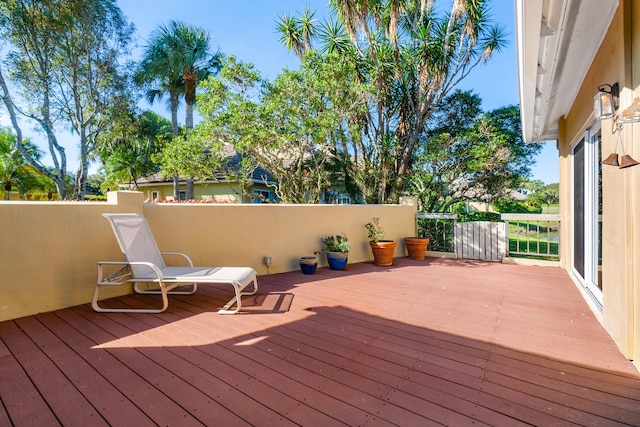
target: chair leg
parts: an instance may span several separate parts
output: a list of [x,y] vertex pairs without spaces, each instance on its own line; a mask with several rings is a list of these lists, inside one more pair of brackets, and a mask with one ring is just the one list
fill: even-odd
[[257,277],[255,277],[252,282],[249,283],[253,285],[253,290],[250,292],[244,291],[245,288],[249,286],[249,284],[243,288],[243,291],[239,294],[243,296],[248,295],[253,295],[257,293],[258,289]]
[[96,285],[92,301],[92,307],[94,311],[103,313],[107,312],[124,313],[160,313],[166,310],[168,306],[168,299],[166,291],[164,292],[160,292],[162,296],[162,308],[158,309],[146,309],[124,308],[106,308],[100,307],[98,302],[99,296],[99,290],[100,286]]
[[[222,308],[218,310],[218,314],[236,314],[240,310],[241,306],[241,297],[240,288],[237,283],[232,283],[235,292],[235,296],[225,304]],[[236,308],[232,310],[229,309],[236,303]]]
[[[252,282],[250,282],[242,288],[236,283],[232,283],[235,292],[235,296],[230,300],[219,310],[218,309],[218,314],[236,314],[240,310],[241,306],[241,296],[253,295],[257,293],[258,289],[257,278],[254,278]],[[253,285],[253,290],[249,292],[241,291],[245,289],[252,283]],[[229,309],[236,303],[236,308],[232,310]]]

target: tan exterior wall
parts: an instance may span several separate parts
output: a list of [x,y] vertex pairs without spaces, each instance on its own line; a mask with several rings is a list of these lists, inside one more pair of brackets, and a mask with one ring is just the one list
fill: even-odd
[[96,261],[106,259],[122,260],[122,256],[107,221],[100,216],[104,212],[118,212],[127,211],[142,213],[142,201],[140,193],[121,193],[118,205],[101,202],[0,202],[0,217],[2,221],[2,234],[0,241],[0,321],[85,303],[91,299],[96,278]]
[[[603,307],[601,321],[626,357],[632,359],[640,357],[640,262],[636,262],[640,241],[640,202],[637,194],[640,189],[640,166],[624,169],[603,165],[602,172],[602,261]],[[563,266],[570,271],[572,250],[572,200],[573,188],[571,146],[582,137],[584,131],[593,125],[593,99],[599,85],[618,82],[620,86],[620,112],[630,105],[634,97],[640,96],[639,76],[630,72],[639,68],[640,30],[638,25],[632,27],[631,22],[640,22],[640,7],[635,7],[632,13],[632,1],[622,1],[609,30],[594,60],[570,111],[559,123],[560,133],[558,143],[560,155],[560,200],[562,225],[566,224],[561,234]],[[621,135],[627,154],[640,159],[640,124],[626,124]],[[613,119],[601,121],[602,145],[601,160],[615,150],[618,134],[613,132]],[[618,146],[618,154],[622,152]]]
[[[100,215],[104,212],[131,212],[145,214],[162,251],[181,251],[191,256],[195,264],[207,265],[252,266],[260,275],[299,270],[297,258],[320,250],[320,236],[345,232],[352,243],[349,263],[371,260],[364,224],[375,216],[380,218],[389,238],[398,241],[395,257],[406,255],[402,237],[415,235],[415,206],[387,205],[368,205],[166,204],[145,204],[143,192],[115,192],[109,194],[107,202],[0,202],[0,216],[3,226],[0,248],[0,321],[11,319],[85,303],[91,300],[96,279],[96,261],[119,260],[123,258],[108,222]],[[130,286],[100,291],[105,297],[130,293]],[[262,262],[265,255],[271,255],[273,262],[269,269]],[[326,265],[326,260],[321,256],[321,265]]]
[[[626,209],[628,215],[626,224],[630,232],[628,254],[625,260],[627,269],[629,273],[626,286],[631,297],[629,303],[632,307],[630,317],[632,327],[631,334],[632,355],[635,364],[640,370],[640,194],[640,166],[630,168],[626,175],[628,186],[625,190],[627,204]],[[631,10],[629,19],[631,32],[630,40],[627,51],[628,62],[627,69],[631,68],[629,85],[630,90],[626,92],[623,106],[629,105],[630,100],[640,96],[640,5],[633,1],[627,0],[627,7]],[[628,153],[636,160],[640,160],[640,122],[630,125],[626,125],[630,133],[625,141],[629,141],[625,146]]]

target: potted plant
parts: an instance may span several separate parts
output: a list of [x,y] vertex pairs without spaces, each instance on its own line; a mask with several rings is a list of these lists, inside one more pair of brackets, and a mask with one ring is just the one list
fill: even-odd
[[318,263],[318,255],[312,255],[310,256],[303,256],[299,258],[299,263],[301,270],[304,274],[314,274],[316,270]]
[[373,218],[371,221],[365,224],[368,234],[369,242],[374,258],[374,264],[381,266],[388,266],[392,265],[394,251],[396,246],[396,242],[392,240],[384,240],[385,231],[379,223],[380,218]]
[[322,248],[322,252],[326,252],[328,264],[332,270],[341,270],[345,268],[348,260],[348,254],[350,247],[350,243],[346,235],[344,233],[337,235],[332,235],[321,238]]
[[409,258],[415,260],[424,260],[429,242],[429,238],[423,237],[405,237],[404,240],[407,250]]

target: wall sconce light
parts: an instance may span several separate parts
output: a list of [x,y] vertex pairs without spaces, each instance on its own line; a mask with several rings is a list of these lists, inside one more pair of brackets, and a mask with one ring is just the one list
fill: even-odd
[[598,92],[594,99],[594,114],[595,120],[601,120],[611,118],[615,115],[618,106],[619,86],[617,82],[612,85],[605,84],[598,87]]

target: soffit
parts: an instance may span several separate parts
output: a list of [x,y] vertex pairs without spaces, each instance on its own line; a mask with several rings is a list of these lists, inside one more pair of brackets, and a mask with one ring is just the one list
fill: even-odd
[[567,114],[579,90],[585,76],[607,31],[620,0],[515,0],[517,53],[522,126],[524,139],[528,142],[545,141],[558,139],[558,120]]

